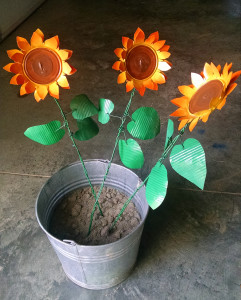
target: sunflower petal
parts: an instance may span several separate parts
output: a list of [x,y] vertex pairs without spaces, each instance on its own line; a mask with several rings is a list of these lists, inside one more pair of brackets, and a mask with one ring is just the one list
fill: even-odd
[[218,64],[217,69],[219,72],[220,74],[221,69],[221,65],[219,65]]
[[57,35],[51,38],[46,40],[44,44],[45,44],[45,46],[50,48],[53,49],[57,49],[59,46],[59,39]]
[[207,122],[209,117],[211,113],[211,111],[209,111],[209,112],[205,114],[202,118],[202,120],[203,122]]
[[220,76],[220,74],[216,66],[211,62],[211,66],[213,73],[216,78],[219,78]]
[[118,61],[114,63],[112,67],[112,69],[117,70],[117,71],[120,70],[120,63],[122,62]]
[[165,51],[160,51],[162,52],[157,52],[158,58],[162,60],[168,58],[171,54],[170,53]]
[[138,27],[138,28],[135,33],[134,36],[134,41],[135,43],[144,42],[145,36],[144,32]]
[[41,98],[38,94],[37,90],[35,90],[34,95],[35,100],[38,102],[42,99]]
[[191,98],[194,92],[194,91],[191,87],[187,86],[179,86],[178,88],[181,93],[185,96],[189,98]]
[[139,94],[142,96],[144,96],[145,92],[146,89],[144,85],[139,89],[138,90]]
[[125,82],[126,80],[126,72],[122,72],[118,75],[117,82],[119,84],[121,84]]
[[188,120],[189,119],[183,119],[185,120],[181,120],[179,125],[178,130],[180,130],[187,124]]
[[232,77],[230,81],[230,84],[236,81],[241,74],[241,70],[239,71],[238,71],[232,74]]
[[221,110],[224,105],[225,105],[226,101],[226,96],[222,101],[217,107],[217,109]]
[[18,36],[16,38],[17,44],[20,49],[24,51],[28,51],[30,49],[30,45],[26,39]]
[[63,62],[62,66],[63,68],[63,72],[68,75],[70,75],[74,74],[77,70],[69,64],[67,62]]
[[51,86],[50,84],[48,88],[49,90],[49,94],[53,97],[59,99],[59,88],[56,82],[52,83]]
[[47,86],[43,85],[39,85],[36,90],[37,92],[37,93],[41,99],[43,99],[47,96],[48,92]]
[[10,59],[11,59],[16,62],[22,63],[23,59],[23,55],[22,51],[15,49],[11,50],[8,50],[7,53]]
[[126,84],[126,92],[127,92],[131,91],[134,87],[133,81],[128,81]]
[[143,83],[146,88],[153,90],[154,88],[154,84],[152,80],[150,79],[145,81],[143,82],[145,83]]
[[170,115],[170,116],[179,117],[185,116],[187,113],[186,109],[180,108],[179,108],[171,114]]
[[64,60],[64,61],[69,59],[72,55],[73,51],[65,49],[63,50],[59,50],[58,53],[61,59]]
[[189,127],[190,132],[192,132],[192,131],[197,124],[197,123],[199,119],[200,118],[195,118],[191,123]]
[[9,72],[16,73],[14,74],[22,73],[22,65],[19,63],[9,63],[9,64],[3,67],[3,69]]
[[229,72],[232,66],[232,63],[230,63],[227,67],[228,72]]
[[159,41],[154,43],[152,46],[155,50],[158,50],[163,47],[166,41],[165,40],[161,40]]
[[38,28],[35,32],[42,38],[42,42],[44,39],[44,35],[42,31]]
[[146,43],[151,44],[157,42],[159,39],[159,32],[157,31],[153,33],[149,35],[149,36],[145,41]]
[[188,102],[188,97],[182,96],[184,97],[175,98],[171,100],[171,102],[179,107],[186,107],[189,101]]
[[170,46],[169,45],[165,45],[160,49],[158,50],[160,51],[167,52],[170,48]]
[[165,83],[165,78],[161,73],[157,71],[158,72],[154,72],[156,73],[152,76],[151,80],[152,78],[153,82],[155,82],[161,84]]
[[121,48],[116,48],[114,51],[114,52],[118,58],[122,58],[122,52],[125,51]]
[[206,79],[213,76],[213,72],[211,66],[207,63],[205,63],[203,72]]
[[126,37],[122,37],[122,43],[124,48],[128,49],[133,46],[133,40],[129,39],[131,38]]
[[159,61],[158,65],[158,69],[162,71],[167,71],[171,69],[171,67],[169,63],[165,61]]
[[191,73],[191,80],[193,85],[197,88],[199,88],[204,82],[204,80],[201,75],[200,75],[196,73]]
[[35,91],[35,87],[31,82],[27,82],[23,84],[20,89],[20,94],[21,96],[25,94],[29,94],[34,92]]
[[70,89],[70,87],[67,79],[66,76],[62,75],[58,80],[57,82],[62,88],[66,89]]
[[237,84],[238,83],[232,83],[234,84],[230,84],[227,89],[226,92],[226,97],[228,95],[236,88]]
[[31,46],[36,47],[38,47],[42,45],[43,43],[43,39],[41,35],[39,34],[37,30],[34,32],[33,33],[31,39]]
[[24,84],[24,80],[25,82],[24,78],[21,74],[17,74],[13,76],[10,81],[10,84],[16,85],[20,85]]

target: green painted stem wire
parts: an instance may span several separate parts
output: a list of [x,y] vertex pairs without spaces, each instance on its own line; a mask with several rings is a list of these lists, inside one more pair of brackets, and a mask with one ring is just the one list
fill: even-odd
[[[123,213],[128,205],[134,197],[138,191],[142,188],[149,178],[150,174],[144,179],[144,180],[141,184],[128,199],[123,205],[122,209],[121,210],[111,225],[109,231],[111,231]],[[161,157],[157,162],[157,163],[155,164],[160,163],[160,167],[162,165],[167,155],[173,147],[178,140],[183,134],[187,126],[187,124],[179,133],[171,142],[167,148],[164,151]]]
[[90,222],[89,226],[88,235],[90,234],[93,220],[95,209],[104,186],[105,181],[108,175],[114,156],[116,149],[118,145],[120,134],[122,133],[124,124],[128,115],[130,106],[135,92],[135,89],[133,89],[130,98],[123,115],[121,124],[118,130],[118,133],[116,138],[114,148],[111,157],[110,161],[108,163],[107,169],[105,174],[101,185],[99,191],[93,208],[91,214]]
[[[69,136],[75,149],[76,149],[79,159],[83,167],[84,172],[90,186],[95,199],[97,199],[96,194],[94,190],[91,182],[89,178],[88,173],[83,160],[80,153],[78,148],[75,142],[71,131],[69,125],[68,121],[65,114],[62,109],[57,99],[55,97],[54,99],[57,105],[60,110],[62,116],[64,120],[64,126],[67,128]],[[99,210],[102,216],[103,216],[103,213],[100,207],[98,200],[96,200]]]

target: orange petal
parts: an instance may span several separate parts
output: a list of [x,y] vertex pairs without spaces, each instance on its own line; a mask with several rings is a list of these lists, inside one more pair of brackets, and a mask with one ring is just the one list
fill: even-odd
[[157,71],[158,72],[154,72],[156,73],[152,76],[151,80],[152,78],[153,82],[155,82],[161,84],[165,83],[165,78],[161,73]]
[[37,32],[39,31],[34,31],[36,32],[33,32],[31,39],[31,46],[36,47],[38,47],[42,45],[43,44],[43,40],[42,36]]
[[145,41],[146,43],[151,44],[157,42],[159,39],[159,32],[157,31],[151,34],[150,35]]
[[205,122],[207,122],[209,117],[211,113],[211,111],[209,112],[202,117],[202,121]]
[[13,61],[17,62],[21,63],[23,59],[23,53],[20,51],[16,49],[12,49],[14,50],[8,50],[7,53],[10,59],[15,60]]
[[157,92],[158,88],[158,84],[154,82],[153,83],[153,90],[156,90]]
[[35,87],[31,82],[27,82],[23,84],[20,89],[20,94],[21,96],[25,94],[29,94],[34,92],[35,91]]
[[77,70],[66,62],[63,62],[62,66],[63,68],[63,72],[68,75],[70,75],[74,74]]
[[160,49],[159,50],[163,52],[167,52],[170,48],[170,46],[169,45],[165,45]]
[[229,72],[232,66],[232,63],[230,63],[227,67],[228,72]]
[[117,79],[118,84],[124,83],[126,80],[126,72],[121,72],[123,73],[120,73]]
[[10,81],[10,84],[16,85],[20,85],[24,84],[24,80],[25,82],[24,78],[21,74],[17,74],[13,76]]
[[192,132],[192,131],[197,124],[197,123],[199,119],[200,118],[195,118],[191,123],[189,127],[190,132]]
[[179,107],[186,107],[188,102],[188,97],[182,96],[184,97],[175,98],[171,100],[171,102]]
[[228,95],[236,88],[237,84],[238,83],[234,83],[230,85],[229,85],[226,91],[226,97]]
[[150,79],[148,80],[147,80],[143,83],[146,88],[153,90],[154,88],[154,84],[152,80]]
[[239,71],[238,71],[232,74],[232,79],[231,77],[230,83],[232,83],[236,81],[241,74],[241,70]]
[[181,120],[179,125],[178,130],[180,130],[187,124],[188,120],[189,119],[183,119],[185,120]]
[[170,116],[181,117],[186,115],[187,113],[186,109],[180,108],[179,108],[171,114],[170,115]]
[[165,51],[162,51],[157,53],[159,59],[162,59],[160,60],[168,58],[171,54],[170,53]]
[[59,46],[59,39],[57,35],[51,38],[46,40],[44,44],[45,44],[45,46],[50,48],[53,49],[57,49]]
[[65,49],[66,50],[59,50],[58,53],[60,57],[62,60],[66,60],[69,59],[72,55],[73,51]]
[[43,41],[44,39],[44,35],[42,31],[38,28],[35,32],[42,38]]
[[221,103],[217,106],[217,109],[221,110],[223,106],[224,106],[226,102],[226,98],[224,98]]
[[217,69],[219,72],[220,74],[221,69],[221,65],[219,65],[218,64]]
[[128,81],[126,84],[126,92],[127,92],[131,91],[134,87],[133,81]]
[[138,89],[139,94],[142,96],[144,96],[145,90],[146,90],[145,86],[142,86],[142,87]]
[[28,51],[30,49],[30,45],[26,39],[21,37],[17,36],[16,41],[17,39],[17,44],[20,49],[24,51]]
[[60,86],[65,89],[70,89],[68,81],[66,77],[67,76],[62,75],[58,80],[59,81],[57,81]]
[[133,46],[133,40],[127,37],[122,37],[122,43],[124,48],[128,49]]
[[36,90],[38,95],[41,99],[43,99],[47,96],[48,92],[47,86],[43,85],[39,85]]
[[14,74],[22,73],[22,65],[19,63],[9,63],[9,64],[3,67],[3,69],[9,72],[16,73]]
[[59,88],[56,82],[52,83],[51,85],[49,85],[48,89],[49,87],[49,94],[53,97],[59,99]]
[[120,63],[122,62],[118,61],[114,63],[112,67],[112,69],[117,70],[117,71],[120,70]]
[[41,100],[41,97],[38,95],[37,90],[35,90],[34,95],[35,100],[38,102]]
[[187,86],[179,86],[178,88],[179,90],[183,95],[189,97],[187,98],[191,98],[192,94],[193,96],[194,91],[191,87]]
[[116,48],[114,51],[114,52],[118,58],[122,58],[122,52],[125,51],[121,48]]
[[134,36],[134,41],[135,43],[144,42],[145,36],[144,32],[138,27],[138,28],[135,33]]
[[157,42],[152,45],[155,50],[158,50],[163,47],[166,41],[165,40],[161,40]]

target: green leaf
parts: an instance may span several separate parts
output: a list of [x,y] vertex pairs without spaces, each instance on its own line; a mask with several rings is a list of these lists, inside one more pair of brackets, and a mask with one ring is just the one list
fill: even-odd
[[149,176],[149,178],[146,187],[146,198],[149,205],[152,209],[155,209],[160,206],[164,199],[166,195],[167,189],[168,184],[167,171],[164,165],[161,165],[159,161],[153,168]]
[[127,129],[132,136],[143,140],[151,139],[155,137],[159,134],[160,130],[160,120],[157,112],[154,108],[150,107],[142,107],[138,109],[132,114],[132,121],[128,123],[127,128]]
[[136,141],[132,139],[128,139],[127,141],[123,140],[119,140],[119,152],[122,163],[127,167],[133,169],[137,169],[142,168],[142,167],[144,163],[144,156],[142,151],[139,145]]
[[79,129],[79,130],[75,132],[74,137],[74,138],[79,140],[81,141],[85,141],[90,139],[97,135],[99,131],[99,128],[97,124],[93,119],[89,117],[90,118],[86,118],[83,120],[77,120],[77,125]]
[[108,123],[110,118],[109,114],[114,110],[114,105],[112,101],[110,100],[101,98],[99,101],[99,105],[98,120],[100,123],[104,124]]
[[174,132],[174,125],[173,121],[169,119],[168,121],[167,130],[166,137],[165,146],[165,150],[168,147],[172,140],[172,136]]
[[51,121],[51,122],[47,124],[30,127],[24,132],[24,135],[30,139],[43,145],[51,145],[56,143],[62,139],[65,134],[65,130],[64,129],[60,129],[61,125],[61,121]]
[[89,99],[86,95],[82,94],[80,95],[78,95],[73,98],[70,104],[70,107],[72,111],[72,114],[73,118],[80,120],[96,115],[98,112],[97,108],[95,106]]
[[170,157],[170,161],[171,165],[176,172],[191,182],[196,185],[203,190],[206,177],[206,166],[205,153],[201,145],[198,140],[191,138],[187,139],[182,145],[176,145],[172,150]]

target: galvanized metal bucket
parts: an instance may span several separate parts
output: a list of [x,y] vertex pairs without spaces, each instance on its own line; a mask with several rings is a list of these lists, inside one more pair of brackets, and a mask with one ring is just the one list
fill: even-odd
[[[48,230],[52,213],[58,202],[68,193],[78,188],[88,186],[88,183],[85,177],[80,161],[63,168],[53,175],[45,184],[42,188],[37,198],[36,207],[36,215],[40,226],[46,234],[56,253],[61,263],[66,274],[73,282],[82,287],[90,289],[103,289],[111,287],[118,284],[127,278],[135,263],[139,247],[142,232],[148,212],[148,205],[145,198],[145,187],[141,188],[136,195],[133,200],[141,216],[141,223],[127,236],[113,243],[104,245],[92,246],[79,245],[73,241],[66,240],[62,241],[51,235]],[[119,190],[127,195],[131,195],[140,184],[142,182],[135,173],[124,167],[116,164],[112,164],[105,185],[115,188]],[[96,160],[89,160],[85,162],[92,185],[100,185],[107,168],[108,161]]]

